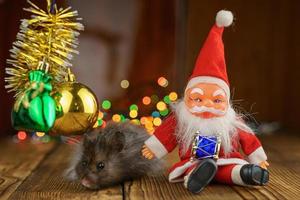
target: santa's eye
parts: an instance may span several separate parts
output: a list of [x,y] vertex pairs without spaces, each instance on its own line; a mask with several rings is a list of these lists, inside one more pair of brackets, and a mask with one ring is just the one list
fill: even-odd
[[214,103],[221,103],[223,101],[220,99],[216,99],[215,98]]
[[191,98],[191,100],[198,103],[198,102],[202,102],[202,99],[198,98]]
[[97,170],[102,170],[105,166],[104,162],[98,162],[96,168],[97,166]]

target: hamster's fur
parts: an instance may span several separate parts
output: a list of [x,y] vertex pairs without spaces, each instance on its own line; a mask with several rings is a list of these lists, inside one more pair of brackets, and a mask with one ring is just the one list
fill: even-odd
[[122,183],[122,182],[147,175],[156,175],[161,173],[164,165],[161,161],[155,158],[151,160],[144,158],[141,153],[142,147],[146,139],[150,137],[147,133],[144,128],[141,127],[128,122],[119,123],[109,122],[106,127],[102,129],[100,128],[95,129],[85,135],[82,142],[78,144],[78,146],[74,152],[74,155],[70,164],[70,168],[66,172],[68,178],[79,181],[86,187],[93,189],[97,189]]

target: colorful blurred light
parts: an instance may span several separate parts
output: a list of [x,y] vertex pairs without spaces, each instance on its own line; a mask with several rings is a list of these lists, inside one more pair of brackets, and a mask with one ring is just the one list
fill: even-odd
[[127,89],[128,88],[130,84],[128,80],[122,80],[120,84],[123,89]]
[[145,128],[148,130],[146,131],[150,131],[154,130],[153,124],[151,121],[150,123],[146,123],[145,126]]
[[104,100],[102,103],[102,108],[106,110],[110,109],[111,107],[111,102],[108,100]]
[[153,111],[151,115],[155,118],[156,117],[160,117],[160,113],[157,111]]
[[155,117],[157,118],[154,118],[153,123],[155,126],[160,126],[162,122],[162,121],[159,117]]
[[166,108],[165,110],[160,111],[160,114],[163,116],[167,116],[169,112],[170,111]]
[[41,137],[45,136],[45,133],[43,132],[36,132],[36,134],[35,132],[36,136]]
[[146,118],[148,117],[143,116],[145,117],[141,117],[140,121],[142,125],[143,123],[143,125],[146,124],[148,119]]
[[153,103],[157,103],[159,101],[159,97],[158,96],[154,94],[154,95],[151,96],[151,100]]
[[98,119],[97,121],[97,125],[100,126],[104,125],[103,124],[103,120],[102,119]]
[[167,95],[166,95],[163,100],[165,100],[163,101],[167,104],[170,104],[171,102],[170,97]]
[[120,114],[121,120],[123,123],[126,119],[126,117],[122,114]]
[[112,120],[115,122],[120,122],[121,120],[121,116],[119,114],[115,114],[112,116]]
[[130,122],[137,125],[140,125],[140,121],[137,119],[132,119]]
[[129,116],[132,118],[136,118],[138,115],[138,114],[137,110],[132,110],[129,112]]
[[168,85],[168,80],[164,77],[159,77],[157,81],[158,85],[160,85],[162,87],[167,87]]
[[146,97],[143,97],[142,101],[144,105],[149,105],[151,102],[151,98],[148,96],[144,96]]
[[138,111],[138,106],[135,104],[131,104],[133,105],[130,105],[129,109],[130,111],[134,110]]
[[159,101],[156,106],[159,111],[165,110],[167,108],[166,104],[162,101]]
[[98,115],[98,119],[103,119],[104,115],[104,113],[100,111],[99,111]]
[[19,131],[17,135],[18,139],[21,140],[25,140],[27,137],[27,133],[24,131]]
[[172,101],[176,101],[178,97],[177,93],[175,92],[171,92],[169,95],[170,100]]
[[105,128],[107,124],[106,121],[103,120],[103,122],[101,126],[101,128]]

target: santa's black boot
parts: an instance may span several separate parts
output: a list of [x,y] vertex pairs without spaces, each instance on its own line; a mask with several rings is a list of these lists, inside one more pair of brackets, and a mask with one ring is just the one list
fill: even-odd
[[257,165],[251,164],[246,164],[245,166],[244,164],[240,170],[240,175],[244,183],[248,185],[264,185],[268,183],[269,179],[269,172],[265,169],[264,169]]
[[210,159],[206,159],[202,161],[201,162],[191,173],[188,178],[187,183],[187,189],[191,192],[196,194],[197,193],[201,192],[211,181],[214,177],[217,171],[217,166],[214,160]]

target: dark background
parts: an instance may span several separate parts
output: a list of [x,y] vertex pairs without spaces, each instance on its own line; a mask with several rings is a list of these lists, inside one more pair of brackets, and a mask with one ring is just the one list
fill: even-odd
[[[189,0],[185,1],[179,0],[150,0],[131,0],[127,3],[134,4],[137,13],[133,24],[135,32],[132,42],[131,55],[130,59],[126,66],[126,73],[122,72],[131,84],[129,89],[116,94],[112,97],[117,104],[123,98],[136,99],[150,91],[156,89],[153,83],[160,76],[166,76],[170,83],[170,88],[181,94],[194,64],[197,55],[215,18],[217,11],[221,9],[227,9],[232,11],[236,18],[233,26],[226,29],[224,33],[225,52],[228,71],[234,101],[250,113],[260,122],[278,122],[285,128],[296,131],[298,130],[300,107],[299,103],[300,97],[300,21],[300,1],[294,0],[263,0],[244,1],[230,0],[225,1],[209,0]],[[0,0],[0,108],[1,112],[0,119],[0,135],[6,135],[13,132],[10,122],[10,113],[13,102],[12,94],[8,94],[4,89],[5,61],[9,56],[9,50],[19,28],[20,19],[30,17],[21,9],[28,6],[25,0]],[[110,32],[104,28],[95,30],[92,26],[87,26],[82,38],[91,35],[97,35],[107,44],[111,45],[110,60],[105,66],[99,66],[107,69],[107,80],[92,80],[101,86],[101,81],[114,82],[114,74],[118,74],[118,67],[114,66],[118,60],[113,45],[117,43],[119,39],[118,35]],[[108,6],[108,13],[116,12],[123,7],[119,5],[128,2],[121,0],[112,0],[115,6]],[[87,2],[73,6],[80,12],[86,6]],[[44,1],[32,0],[41,7],[46,6]],[[108,1],[100,0],[95,6],[107,5]],[[82,82],[89,79],[88,75],[84,76],[78,72]],[[59,6],[66,6],[67,2],[57,0]],[[109,97],[109,93],[102,96],[101,91],[97,95],[101,97]],[[110,26],[120,26],[112,20]],[[95,21],[98,21],[97,12],[95,12]],[[147,89],[134,90],[138,87]],[[72,4],[72,0],[67,3]]]

